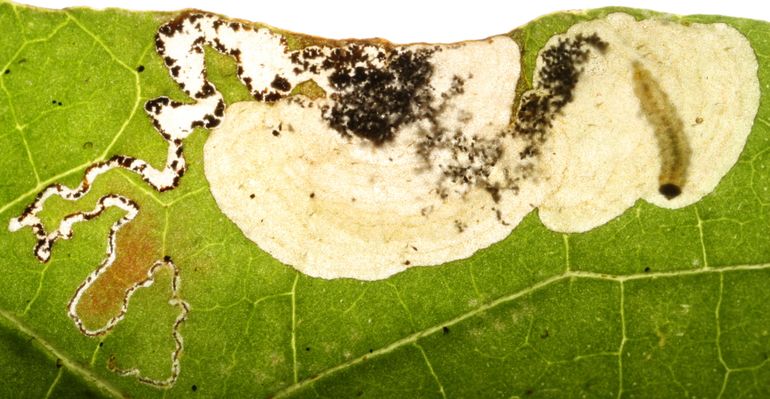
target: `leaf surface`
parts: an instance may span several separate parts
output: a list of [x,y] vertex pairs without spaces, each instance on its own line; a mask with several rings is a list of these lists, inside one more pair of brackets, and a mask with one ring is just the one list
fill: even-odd
[[[52,227],[66,214],[93,209],[100,196],[115,192],[135,200],[143,211],[117,245],[138,256],[169,255],[179,268],[180,296],[189,303],[190,313],[179,329],[184,341],[179,378],[169,390],[161,390],[115,371],[135,368],[151,379],[169,378],[175,342],[171,327],[180,310],[169,304],[171,274],[159,274],[154,284],[136,291],[125,319],[111,333],[94,339],[80,333],[66,313],[73,292],[105,257],[107,231],[124,214],[113,208],[92,221],[76,225],[74,239],[58,242],[50,261],[42,264],[31,253],[35,238],[26,230],[13,233],[0,228],[0,372],[2,397],[165,396],[248,397],[770,397],[770,242],[770,23],[714,16],[691,16],[685,22],[727,22],[748,37],[758,57],[762,99],[756,120],[742,157],[713,193],[694,205],[671,212],[642,202],[606,225],[583,234],[558,234],[544,228],[533,212],[507,238],[467,259],[436,267],[411,269],[383,281],[323,280],[307,277],[274,260],[250,241],[222,214],[211,196],[203,171],[202,149],[208,133],[201,128],[184,142],[190,168],[177,189],[158,194],[133,174],[116,169],[100,177],[86,198],[73,202],[50,199],[41,218]],[[0,221],[17,216],[50,183],[78,184],[87,166],[116,154],[133,155],[160,167],[165,161],[167,147],[141,108],[146,101],[163,95],[186,101],[154,50],[153,37],[158,26],[173,18],[173,14],[77,9],[50,11],[0,3],[0,85]],[[551,36],[578,22],[620,10],[643,18],[654,14],[642,10],[604,9],[581,13],[558,13],[544,17],[510,33],[523,48],[523,90],[528,88],[537,52]],[[230,104],[250,97],[236,78],[234,60],[209,51],[207,58],[210,76]],[[108,296],[92,308],[94,321],[116,301]]]

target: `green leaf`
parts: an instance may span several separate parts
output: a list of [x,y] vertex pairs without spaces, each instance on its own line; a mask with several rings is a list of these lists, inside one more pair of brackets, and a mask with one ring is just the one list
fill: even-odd
[[[467,259],[432,268],[414,268],[382,281],[324,280],[307,277],[274,260],[245,237],[219,210],[207,187],[202,160],[207,131],[199,129],[184,142],[190,168],[177,189],[159,194],[131,173],[116,169],[98,178],[88,196],[73,202],[50,198],[41,217],[45,226],[55,226],[66,214],[92,210],[101,196],[114,192],[136,201],[143,211],[116,239],[138,261],[172,257],[182,285],[174,292],[170,268],[159,271],[152,285],[136,291],[125,319],[108,334],[95,338],[82,334],[66,313],[74,291],[103,260],[110,227],[125,214],[112,208],[94,220],[75,225],[73,239],[58,242],[50,261],[42,264],[31,253],[35,240],[27,228],[13,233],[0,228],[0,388],[1,397],[168,396],[245,397],[770,397],[770,242],[770,23],[714,16],[690,16],[682,22],[727,22],[748,37],[757,54],[762,98],[755,124],[741,158],[713,193],[694,205],[671,211],[641,202],[604,226],[583,234],[558,234],[544,228],[535,213],[528,216],[508,238]],[[146,101],[165,95],[184,102],[185,98],[154,51],[154,33],[174,14],[78,9],[51,11],[0,2],[0,90],[0,221],[17,217],[42,189],[53,182],[76,186],[88,166],[118,154],[137,156],[157,166],[165,163],[167,146],[141,108]],[[523,48],[523,90],[529,85],[537,52],[553,34],[563,32],[574,23],[621,10],[643,18],[654,13],[616,8],[548,15],[510,33]],[[209,73],[229,103],[249,98],[236,78],[234,60],[211,52],[207,54]],[[138,378],[162,380],[172,376],[176,333],[183,337],[179,377],[172,386],[160,390]],[[121,298],[95,297],[89,321],[99,325]],[[182,306],[175,298],[189,304],[189,313],[181,324]]]

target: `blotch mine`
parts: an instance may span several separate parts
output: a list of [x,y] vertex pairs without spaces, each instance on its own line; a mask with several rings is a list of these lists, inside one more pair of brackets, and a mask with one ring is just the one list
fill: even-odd
[[[371,280],[387,276],[410,267],[437,264],[468,255],[506,236],[516,222],[532,209],[529,201],[517,200],[514,187],[516,155],[523,143],[508,133],[519,68],[519,49],[509,37],[500,37],[448,45],[415,44],[402,46],[379,42],[344,43],[338,47],[309,47],[263,60],[264,65],[279,65],[288,58],[291,74],[276,68],[261,75],[286,77],[292,84],[312,81],[325,91],[323,97],[311,98],[295,94],[266,105],[262,102],[234,103],[227,108],[222,126],[211,132],[204,149],[206,176],[220,209],[256,243],[279,260],[307,274],[328,278],[349,277]],[[242,201],[249,193],[260,193],[254,201]],[[247,76],[249,68],[244,62],[241,72]]]
[[[566,33],[552,37],[537,60],[534,81],[535,88],[544,87],[544,81],[560,74],[548,71],[550,66],[548,49],[558,49],[564,43],[586,42],[591,51],[587,54],[576,53],[581,70],[569,96],[556,96],[556,105],[564,105],[555,113],[549,113],[544,105],[535,114],[545,118],[545,145],[552,150],[533,151],[532,164],[541,166],[564,162],[563,168],[551,168],[550,174],[536,173],[533,177],[552,176],[554,180],[550,193],[538,205],[540,218],[548,229],[563,232],[584,232],[608,222],[636,204],[640,198],[663,208],[678,208],[692,204],[711,192],[736,161],[744,146],[759,105],[759,87],[756,56],[749,42],[740,32],[726,24],[683,23],[663,17],[638,20],[626,14],[616,13],[603,18],[575,24]],[[606,46],[585,38],[598,37]]]

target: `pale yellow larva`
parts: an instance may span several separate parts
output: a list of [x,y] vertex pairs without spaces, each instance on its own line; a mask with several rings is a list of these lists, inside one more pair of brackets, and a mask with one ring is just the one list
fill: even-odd
[[684,125],[669,97],[651,73],[638,61],[632,62],[634,91],[640,103],[642,112],[653,128],[659,148],[661,163],[659,178],[659,192],[668,199],[673,199],[680,194],[685,184],[691,151],[687,138],[684,132]]

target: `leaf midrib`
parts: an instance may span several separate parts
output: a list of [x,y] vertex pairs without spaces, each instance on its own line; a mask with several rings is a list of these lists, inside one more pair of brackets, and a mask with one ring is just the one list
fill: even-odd
[[82,366],[65,354],[57,349],[50,343],[19,319],[14,316],[11,312],[0,309],[0,322],[4,322],[14,329],[31,338],[40,344],[41,349],[49,356],[60,361],[61,366],[72,372],[75,376],[80,378],[86,384],[114,398],[124,398],[128,396],[123,393],[109,382],[91,370]]

